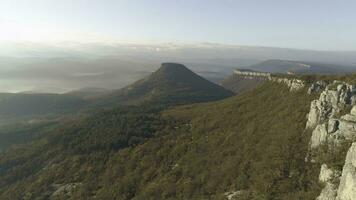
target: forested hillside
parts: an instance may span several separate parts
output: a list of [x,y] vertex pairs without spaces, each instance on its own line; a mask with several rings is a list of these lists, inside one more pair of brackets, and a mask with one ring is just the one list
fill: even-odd
[[317,181],[320,166],[304,161],[308,146],[309,133],[304,131],[307,114],[312,97],[307,95],[305,91],[290,92],[288,88],[282,84],[266,82],[256,89],[239,96],[215,102],[171,108],[163,106],[130,106],[101,112],[89,118],[59,127],[52,133],[28,146],[19,148],[3,154],[0,159],[0,199],[7,199],[141,199],[226,199],[225,193],[239,191],[242,199],[314,199],[320,191]]
[[44,127],[49,124],[64,121],[69,121],[73,118],[81,118],[92,114],[104,109],[110,109],[122,105],[141,105],[142,107],[163,106],[202,102],[217,100],[232,96],[233,92],[227,90],[220,86],[210,82],[199,76],[181,64],[171,63],[163,63],[159,69],[146,78],[138,81],[122,89],[111,91],[105,91],[95,88],[87,88],[61,95],[57,94],[36,94],[6,93],[0,94],[0,150],[3,150],[12,145],[17,145],[30,142],[38,136],[49,132],[41,129],[38,127]]

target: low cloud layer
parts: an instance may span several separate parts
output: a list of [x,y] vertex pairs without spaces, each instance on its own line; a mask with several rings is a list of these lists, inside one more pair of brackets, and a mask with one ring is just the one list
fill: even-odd
[[113,89],[120,88],[137,80],[147,75],[158,68],[162,62],[180,62],[212,80],[217,80],[231,73],[233,68],[248,66],[267,59],[279,59],[313,61],[342,64],[343,65],[356,66],[356,52],[326,52],[260,47],[231,46],[215,44],[133,44],[65,43],[52,44],[17,43],[0,45],[0,92],[38,91],[43,92],[64,92],[84,87],[99,87]]

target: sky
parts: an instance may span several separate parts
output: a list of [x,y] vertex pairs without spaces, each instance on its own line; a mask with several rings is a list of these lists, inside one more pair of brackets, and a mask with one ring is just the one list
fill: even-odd
[[356,50],[356,0],[351,0],[0,0],[0,42],[17,42],[21,41],[42,42],[74,41],[91,42],[178,42],[201,43],[205,42],[236,45],[263,46],[323,50],[348,51]]

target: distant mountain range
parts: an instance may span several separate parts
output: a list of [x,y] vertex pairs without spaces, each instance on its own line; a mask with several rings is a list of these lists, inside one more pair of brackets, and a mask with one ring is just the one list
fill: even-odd
[[61,43],[55,44],[18,43],[14,44],[0,45],[0,78],[2,82],[1,92],[38,91],[53,93],[61,93],[70,91],[74,88],[95,87],[114,89],[121,88],[150,74],[159,65],[163,62],[173,62],[182,63],[205,78],[217,82],[229,75],[234,68],[244,66],[251,66],[263,61],[273,59],[333,64],[337,66],[349,66],[349,70],[356,70],[356,52],[344,52],[322,51],[304,50],[281,48],[216,44],[210,43],[193,44],[173,43],[152,44],[116,43],[112,44],[88,43]]

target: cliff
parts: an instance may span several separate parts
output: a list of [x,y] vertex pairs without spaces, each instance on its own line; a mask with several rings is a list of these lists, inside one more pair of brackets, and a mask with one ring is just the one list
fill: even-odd
[[[308,91],[311,94],[320,92],[319,99],[311,101],[310,109],[306,126],[306,129],[312,131],[312,135],[310,141],[310,152],[312,162],[328,161],[329,163],[322,164],[320,172],[319,181],[324,184],[324,188],[319,196],[316,200],[349,200],[356,199],[356,143],[353,143],[347,152],[347,155],[342,169],[336,165],[337,160],[341,160],[349,146],[349,144],[356,141],[356,86],[348,84],[344,82],[336,81],[330,84],[320,81],[311,85]],[[332,168],[328,165],[334,165]]]
[[301,80],[293,78],[289,78],[279,77],[274,75],[270,73],[256,71],[245,69],[237,69],[233,71],[233,75],[222,81],[221,84],[223,87],[229,90],[234,92],[236,94],[240,94],[244,92],[250,91],[254,89],[262,84],[266,81],[271,81],[286,84],[292,92],[300,89],[304,87],[305,86],[305,82]]

